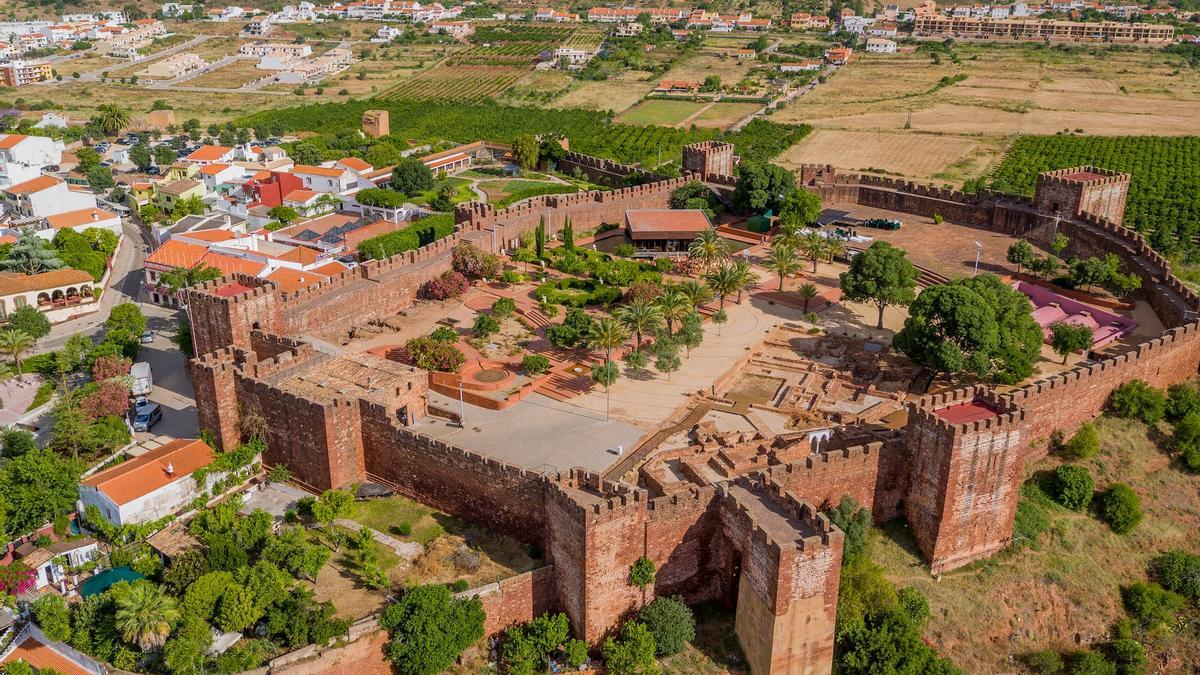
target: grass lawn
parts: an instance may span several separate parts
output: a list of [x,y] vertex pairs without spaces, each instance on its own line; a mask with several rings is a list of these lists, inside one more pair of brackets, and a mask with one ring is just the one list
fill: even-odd
[[677,125],[702,109],[707,104],[689,101],[684,101],[654,99],[645,101],[622,114],[616,121],[624,124],[670,126]]
[[438,196],[443,188],[451,186],[454,190],[454,194],[451,199],[452,203],[457,204],[462,202],[474,200],[478,197],[470,187],[471,181],[457,177],[449,177],[444,179],[435,181],[433,188],[413,198],[413,202],[419,205],[428,205]]
[[[435,516],[447,517],[433,509],[418,502],[399,495],[386,498],[355,502],[349,518],[379,531],[401,539],[413,541],[425,545],[446,532]],[[411,529],[410,535],[403,535],[399,532],[405,524]]]
[[503,208],[518,201],[543,194],[558,194],[576,192],[579,188],[574,185],[564,185],[559,183],[527,180],[528,179],[501,179],[480,182],[479,186],[488,196],[489,202],[494,203],[497,208]]

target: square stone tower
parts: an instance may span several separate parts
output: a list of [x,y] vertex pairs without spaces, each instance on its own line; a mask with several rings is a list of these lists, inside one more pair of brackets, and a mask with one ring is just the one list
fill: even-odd
[[1043,215],[1052,216],[1057,213],[1065,217],[1080,215],[1091,215],[1108,220],[1116,224],[1122,224],[1130,180],[1129,174],[1087,166],[1038,173],[1035,197],[1035,206]]
[[370,137],[376,138],[390,134],[389,113],[385,110],[368,110],[363,112],[361,124],[363,133]]
[[682,166],[684,173],[691,172],[700,174],[701,178],[707,180],[709,176],[732,176],[737,159],[733,154],[734,146],[729,143],[711,140],[693,144],[685,145],[682,149]]

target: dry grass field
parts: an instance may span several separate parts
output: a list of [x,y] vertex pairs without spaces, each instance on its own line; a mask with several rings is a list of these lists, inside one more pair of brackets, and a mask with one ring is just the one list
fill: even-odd
[[[956,45],[957,64],[944,53],[936,64],[929,54],[859,55],[826,83],[777,112],[772,121],[809,123],[822,130],[843,132],[836,135],[815,134],[784,155],[786,162],[822,161],[849,169],[873,168],[910,177],[960,180],[984,174],[997,160],[1008,139],[1017,134],[1051,134],[1064,131],[1094,135],[1186,135],[1200,130],[1200,76],[1195,69],[1176,69],[1173,57],[1151,50],[1117,51],[1062,51],[1033,47]],[[929,145],[911,145],[920,152],[904,158],[901,137],[928,140]],[[961,75],[966,78],[944,87],[940,79]]]
[[271,75],[272,71],[257,69],[257,59],[239,59],[218,69],[210,71],[185,82],[185,86],[198,87],[210,87],[235,89],[249,82]]
[[648,78],[649,74],[636,71],[630,71],[623,74],[621,78],[605,81],[587,82],[554,102],[553,107],[561,109],[572,108],[581,108],[595,110],[607,110],[619,113],[628,109],[640,100],[653,89],[661,78]]
[[726,128],[762,107],[756,103],[728,103],[721,102],[713,104],[690,120],[685,122],[687,126],[693,125],[706,128]]
[[665,80],[677,80],[697,82],[703,81],[706,76],[715,75],[719,76],[724,84],[731,85],[736,83],[747,76],[751,67],[758,62],[746,61],[739,62],[732,57],[724,58],[709,54],[699,54],[676,65],[661,78]]
[[[888,536],[873,537],[871,554],[898,586],[913,585],[927,596],[933,613],[924,637],[966,672],[1014,672],[1008,657],[1048,648],[1069,651],[1103,641],[1114,623],[1123,617],[1119,587],[1146,578],[1147,561],[1159,552],[1171,549],[1196,550],[1194,533],[1200,508],[1195,477],[1182,472],[1156,444],[1157,430],[1148,435],[1144,424],[1104,417],[1099,420],[1102,453],[1081,463],[1092,472],[1098,493],[1117,481],[1129,484],[1139,495],[1145,519],[1129,536],[1116,535],[1094,515],[1071,511],[1053,504],[1044,505],[1051,524],[1032,549],[1004,553],[934,579],[915,549],[910,531],[899,522],[887,525]],[[1144,638],[1150,657],[1150,672],[1189,672],[1200,654],[1193,611],[1186,611],[1170,630],[1152,632]],[[1061,462],[1052,457],[1031,468],[1035,474],[1052,470]]]
[[[948,167],[959,165],[969,173],[985,167],[976,167],[974,159],[985,161],[997,148],[977,138],[914,132],[879,132],[820,129],[782,154],[777,161],[785,167],[794,168],[802,164],[833,162],[838,166],[849,170],[892,173],[910,177],[932,178],[946,176]],[[983,148],[982,157],[977,157],[974,152]]]

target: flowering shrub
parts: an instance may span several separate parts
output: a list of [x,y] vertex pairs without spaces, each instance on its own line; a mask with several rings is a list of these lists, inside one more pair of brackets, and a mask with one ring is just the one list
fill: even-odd
[[36,583],[36,576],[34,571],[18,563],[14,563],[7,566],[0,566],[0,593],[5,593],[11,595],[20,595],[33,588]]
[[454,343],[433,339],[427,336],[422,336],[411,339],[403,346],[397,350],[397,357],[401,361],[428,371],[455,372],[465,362],[465,356],[455,347]]
[[120,418],[127,412],[129,405],[129,398],[130,390],[122,380],[116,379],[109,379],[98,382],[95,390],[81,399],[80,406],[90,420],[94,420],[110,416]]
[[469,243],[463,242],[454,248],[452,254],[452,268],[469,279],[496,278],[500,268],[500,261],[498,257],[482,250]]
[[122,357],[103,356],[96,359],[92,369],[93,379],[98,382],[110,379],[129,375],[132,363],[130,359]]
[[470,283],[464,275],[456,271],[451,270],[432,280],[425,283],[421,289],[421,296],[427,299],[436,300],[445,300],[459,297],[469,289]]

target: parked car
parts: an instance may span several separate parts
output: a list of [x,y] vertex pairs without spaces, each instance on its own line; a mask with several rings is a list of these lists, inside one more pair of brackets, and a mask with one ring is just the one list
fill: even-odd
[[132,428],[136,432],[148,432],[157,423],[162,420],[162,411],[161,406],[155,403],[148,403],[135,410]]
[[61,167],[59,165],[55,165],[51,164],[53,165],[48,165],[44,167],[44,171],[48,173],[53,173],[61,171]]
[[141,344],[148,344],[152,343],[154,339],[154,333],[150,330],[146,330],[141,334],[140,339]]
[[152,166],[147,169],[145,173],[149,175],[154,175],[156,176],[160,174],[160,168],[156,166]]

